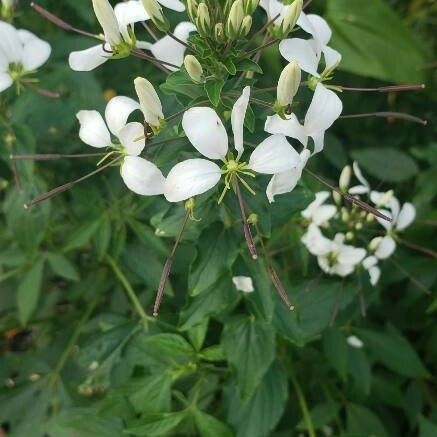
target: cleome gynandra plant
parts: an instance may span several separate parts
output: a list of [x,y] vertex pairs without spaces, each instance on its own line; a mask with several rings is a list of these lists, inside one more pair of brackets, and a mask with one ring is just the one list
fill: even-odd
[[[407,114],[383,113],[342,115],[343,107],[340,96],[343,91],[354,91],[335,82],[335,71],[341,60],[341,54],[329,46],[332,32],[325,20],[318,15],[305,13],[303,1],[254,0],[186,1],[131,0],[112,7],[108,0],[93,0],[92,5],[102,31],[96,34],[76,28],[34,2],[31,6],[42,16],[63,29],[95,39],[97,43],[88,49],[71,52],[68,65],[75,71],[90,71],[109,61],[132,56],[153,64],[163,72],[162,83],[153,84],[144,77],[137,77],[133,83],[138,99],[116,95],[107,103],[104,116],[89,107],[76,113],[80,125],[79,136],[82,142],[102,152],[80,155],[98,157],[97,170],[58,187],[28,202],[25,207],[33,207],[110,167],[118,167],[126,188],[141,196],[163,196],[170,203],[184,202],[185,213],[176,236],[176,242],[166,263],[159,283],[153,314],[157,316],[171,271],[175,254],[188,222],[208,221],[206,214],[232,216],[233,205],[237,204],[248,249],[253,259],[258,260],[258,246],[262,251],[263,265],[280,297],[291,311],[295,308],[264,246],[262,226],[253,205],[255,197],[258,207],[279,202],[296,187],[304,170],[335,192],[335,205],[325,205],[329,192],[317,192],[315,201],[302,213],[309,228],[301,240],[311,253],[317,256],[320,267],[325,273],[346,276],[360,269],[368,270],[373,285],[379,278],[378,260],[388,257],[394,250],[393,230],[402,230],[414,215],[412,205],[399,213],[396,209],[397,200],[389,195],[379,196],[369,188],[355,163],[353,169],[368,191],[348,190],[349,166],[344,171],[338,188],[330,186],[322,179],[305,168],[309,160],[324,149],[324,134],[338,118],[378,116],[387,116],[418,122],[423,121]],[[12,47],[12,43],[19,40],[21,33],[8,24],[2,23],[2,32],[6,37],[1,44],[6,56],[3,88],[15,82],[18,88],[29,80],[22,78],[44,62],[50,53],[48,45],[26,32],[25,43],[32,37],[32,47],[23,47],[33,52],[33,62],[19,60],[20,47]],[[276,44],[285,64],[278,81],[265,88],[258,87],[259,78],[268,83],[269,73],[263,72],[258,62],[262,51]],[[364,223],[373,223],[375,218],[389,231],[389,235],[369,240],[358,235]],[[183,109],[176,112],[162,106],[158,91],[176,96]],[[373,91],[400,91],[420,89],[424,85],[401,85],[378,88]],[[260,123],[264,128],[264,139],[257,144],[247,140]],[[166,17],[166,9],[181,13],[181,21],[172,29]],[[263,26],[255,29],[253,15],[259,7],[266,11]],[[252,289],[250,277],[234,277],[237,288]],[[166,152],[182,139],[188,145],[178,153]],[[321,234],[320,225],[336,231],[332,241]],[[349,243],[361,238],[360,245],[371,249],[354,247]],[[335,218],[344,227],[344,231],[329,222]],[[370,194],[370,202],[359,197],[364,192]],[[139,23],[147,35],[139,37]],[[4,13],[11,15],[11,7],[6,5]],[[392,211],[380,210],[389,205]]]

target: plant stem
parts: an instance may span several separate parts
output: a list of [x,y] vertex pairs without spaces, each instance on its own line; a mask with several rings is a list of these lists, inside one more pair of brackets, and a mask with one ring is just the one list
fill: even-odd
[[114,259],[107,254],[106,259],[116,276],[125,289],[127,293],[145,328],[147,328],[149,320],[149,316],[145,312],[136,294],[128,280],[116,263]]

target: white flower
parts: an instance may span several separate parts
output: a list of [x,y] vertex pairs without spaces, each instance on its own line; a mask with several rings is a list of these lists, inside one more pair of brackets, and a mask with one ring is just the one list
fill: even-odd
[[241,276],[236,276],[232,278],[232,281],[238,291],[241,291],[245,293],[250,293],[254,291],[254,289],[253,282],[251,277]]
[[327,45],[331,38],[332,32],[326,21],[320,16],[313,14],[306,15],[302,12],[297,23],[303,30],[312,35],[312,39],[306,40],[300,38],[284,39],[279,45],[279,49],[282,56],[289,62],[295,60],[299,65],[302,70],[316,77],[320,77],[318,70],[318,66],[323,53],[325,61],[325,70],[329,70],[338,65],[341,60],[341,54]]
[[380,278],[381,272],[380,268],[378,266],[378,258],[375,256],[369,256],[363,260],[362,264],[365,270],[369,273],[370,281],[371,285],[374,286],[377,284]]
[[272,134],[282,134],[297,139],[306,147],[310,136],[314,141],[314,149],[313,154],[320,152],[324,146],[324,136],[325,132],[341,114],[343,107],[342,102],[334,92],[329,90],[319,83],[317,86],[305,118],[304,125],[300,124],[295,114],[291,114],[289,118],[284,120],[277,115],[267,117],[265,125],[265,131]]
[[10,87],[15,80],[19,82],[22,77],[30,74],[43,65],[48,59],[51,53],[51,47],[47,42],[40,39],[30,32],[26,30],[18,30],[6,22],[0,21],[0,92]]
[[269,137],[256,147],[252,153],[248,163],[238,161],[243,152],[243,131],[245,115],[250,95],[250,88],[246,87],[234,106],[231,118],[237,157],[229,158],[228,154],[229,150],[228,137],[225,127],[215,111],[207,107],[198,107],[192,108],[185,112],[182,122],[183,128],[190,142],[202,155],[211,160],[221,160],[224,164],[223,170],[214,162],[204,159],[189,159],[176,165],[167,176],[164,194],[168,201],[173,202],[182,201],[205,192],[217,185],[221,178],[225,175],[225,188],[229,189],[228,182],[235,177],[242,181],[242,176],[254,173],[274,174],[286,171],[297,166],[300,161],[299,155],[282,135],[274,135]]
[[337,207],[331,204],[325,205],[325,201],[329,198],[330,194],[328,191],[323,191],[316,193],[316,197],[314,201],[301,213],[303,217],[310,221],[312,223],[317,226],[323,226],[327,225],[330,220],[336,215],[337,211]]
[[108,0],[93,0],[93,4],[96,15],[104,32],[104,41],[87,49],[70,53],[69,60],[69,64],[72,69],[76,71],[90,71],[96,68],[112,58],[119,58],[128,56],[133,48],[140,48],[141,42],[135,40],[133,33],[133,24],[150,18],[140,3],[136,1],[130,1],[119,4],[113,9]]
[[[165,179],[159,169],[152,163],[138,156],[145,147],[144,128],[142,124],[137,122],[127,122],[130,114],[141,107],[135,100],[122,96],[116,96],[108,102],[105,112],[105,121],[98,111],[86,110],[78,112],[77,117],[80,123],[80,129],[79,136],[84,143],[97,148],[110,148],[125,154],[121,168],[121,176],[127,187],[134,192],[141,195],[155,195],[163,193]],[[118,139],[118,143],[112,143],[111,134]]]
[[270,203],[273,203],[276,195],[284,194],[293,191],[302,176],[302,173],[305,167],[310,156],[310,153],[308,149],[304,149],[299,155],[300,161],[298,165],[294,168],[282,173],[276,174],[273,176],[268,185],[266,193]]
[[351,347],[360,349],[361,348],[365,345],[364,344],[362,340],[357,337],[353,335],[352,335],[348,337],[347,337],[346,341]]
[[353,195],[355,195],[366,194],[370,192],[370,187],[369,183],[364,177],[359,166],[358,165],[354,160],[353,165],[353,171],[355,176],[361,184],[354,186],[349,189],[349,193]]
[[[186,47],[168,35],[167,35],[154,43],[144,42],[139,42],[137,45],[139,48],[149,50],[156,59],[167,62],[181,68],[183,63]],[[180,22],[175,28],[173,33],[180,41],[187,42],[190,33],[196,30],[196,27],[190,22]],[[167,69],[174,71],[178,69],[170,65],[165,65]]]
[[152,84],[147,80],[143,78],[139,77],[134,80],[136,92],[139,99],[140,106],[144,116],[146,123],[154,129],[159,130],[161,123],[164,118],[161,101]]
[[366,255],[365,249],[359,248],[344,244],[345,238],[343,234],[337,234],[333,240],[324,237],[320,230],[315,224],[311,224],[306,233],[301,240],[311,254],[317,256],[319,267],[326,273],[332,275],[337,275],[343,277],[350,275],[355,271],[356,266],[362,262]]

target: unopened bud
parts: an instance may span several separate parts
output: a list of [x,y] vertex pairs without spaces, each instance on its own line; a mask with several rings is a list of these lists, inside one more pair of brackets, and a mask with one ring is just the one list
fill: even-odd
[[215,26],[214,30],[214,34],[216,41],[220,42],[224,41],[225,37],[224,28],[223,23],[217,23]]
[[92,0],[93,7],[96,17],[100,24],[103,30],[104,34],[105,40],[111,47],[115,47],[119,45],[122,41],[120,32],[118,22],[113,9],[111,5],[108,0]]
[[232,39],[236,38],[239,36],[242,24],[244,18],[244,14],[243,1],[241,0],[235,0],[231,7],[228,18],[227,25],[227,32],[228,36]]
[[164,32],[166,32],[170,29],[170,25],[164,15],[161,7],[159,3],[155,0],[142,0],[143,6],[149,16],[158,29]]
[[247,36],[249,33],[251,29],[252,25],[252,17],[249,15],[248,15],[244,17],[241,27],[241,35],[243,36]]
[[194,22],[195,22],[197,17],[198,1],[196,0],[187,0],[187,11],[191,21]]
[[377,237],[373,239],[372,239],[370,243],[369,244],[369,250],[372,252],[376,251],[381,243],[383,239],[383,237]]
[[355,229],[358,230],[362,230],[363,228],[363,224],[362,222],[358,222],[355,226]]
[[258,222],[258,215],[254,213],[251,213],[247,219],[247,223],[256,226]]
[[339,187],[342,192],[346,192],[348,190],[350,183],[352,172],[351,167],[348,165],[343,168],[339,180]]
[[294,28],[301,14],[303,6],[303,0],[295,0],[291,5],[287,7],[281,27],[283,37],[287,36]]
[[350,231],[348,232],[347,232],[345,236],[347,241],[349,241],[353,240],[354,236],[354,233]]
[[366,221],[369,223],[372,223],[375,219],[375,218],[374,214],[368,213],[366,217]]
[[196,25],[198,30],[200,34],[205,36],[209,34],[210,30],[211,23],[209,11],[207,4],[203,2],[199,4],[197,11]]
[[184,59],[184,65],[187,72],[191,79],[196,83],[202,83],[205,81],[203,71],[203,69],[200,63],[196,57],[192,55],[186,55]]
[[139,99],[141,111],[142,111],[146,122],[151,127],[155,130],[159,130],[161,126],[161,121],[164,119],[161,102],[153,86],[149,81],[144,78],[139,77],[134,80],[135,89]]
[[333,191],[332,194],[334,200],[337,205],[340,205],[342,202],[342,197],[337,191]]
[[295,60],[286,66],[283,70],[281,74],[278,82],[277,91],[277,99],[278,103],[281,107],[285,107],[292,104],[294,96],[297,94],[301,80],[301,70],[299,66]]
[[245,0],[243,1],[244,5],[244,13],[247,15],[252,15],[258,6],[259,4],[259,0]]
[[350,218],[350,214],[348,210],[347,209],[343,207],[341,210],[341,220],[345,223],[347,223],[348,222]]

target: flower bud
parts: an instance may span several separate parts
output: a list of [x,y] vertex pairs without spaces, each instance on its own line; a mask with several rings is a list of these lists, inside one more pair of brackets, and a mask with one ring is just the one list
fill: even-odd
[[343,207],[341,210],[341,220],[345,223],[347,223],[348,222],[350,218],[350,214],[348,210],[347,209]]
[[244,17],[241,28],[241,35],[243,36],[247,36],[249,33],[251,29],[252,25],[252,17],[249,15],[248,15]]
[[340,205],[342,202],[342,197],[337,191],[333,191],[332,194],[334,200],[337,205]]
[[143,6],[149,16],[158,29],[164,32],[166,32],[170,29],[170,25],[164,15],[161,7],[159,3],[155,0],[142,0]]
[[277,99],[278,103],[281,107],[285,107],[292,104],[293,98],[297,93],[301,80],[301,70],[297,62],[293,61],[283,69],[278,82],[277,91]]
[[295,0],[289,7],[288,5],[281,26],[282,34],[284,37],[290,33],[294,28],[301,14],[303,6],[303,0]]
[[198,1],[196,0],[187,0],[187,11],[191,21],[194,23],[196,21],[197,15],[198,5]]
[[159,130],[161,126],[161,120],[164,119],[161,102],[152,84],[147,80],[145,78],[137,77],[134,82],[136,92],[138,96],[141,110],[143,113],[146,122],[151,128],[155,130]]
[[346,192],[348,190],[350,183],[352,171],[351,172],[351,167],[348,165],[343,168],[339,180],[339,187],[342,192]]
[[207,4],[203,2],[199,4],[197,11],[196,26],[200,34],[204,36],[208,35],[210,31],[211,23],[209,11]]
[[373,239],[372,239],[370,243],[369,244],[369,250],[372,252],[376,251],[381,243],[383,239],[383,237],[377,237]]
[[203,69],[200,63],[196,57],[192,55],[186,55],[184,61],[184,65],[187,72],[191,79],[196,83],[202,83],[205,81],[204,78]]
[[239,35],[244,17],[243,0],[235,0],[231,7],[228,18],[227,25],[227,32],[228,36],[232,39],[237,38]]
[[350,231],[348,232],[347,232],[345,236],[347,241],[352,241],[354,238],[354,233]]
[[102,28],[104,33],[105,41],[112,47],[116,47],[122,42],[122,38],[120,32],[118,22],[113,9],[111,5],[108,0],[92,0],[93,7],[96,17],[100,24]]
[[12,8],[14,6],[15,0],[1,0],[2,4],[5,8]]
[[223,23],[218,23],[215,25],[214,32],[214,36],[217,42],[222,42],[225,40],[225,36]]
[[363,229],[363,224],[362,222],[358,222],[355,226],[355,229],[358,230],[358,231]]
[[245,0],[243,1],[244,7],[244,13],[247,15],[252,15],[258,6],[259,4],[259,0]]

